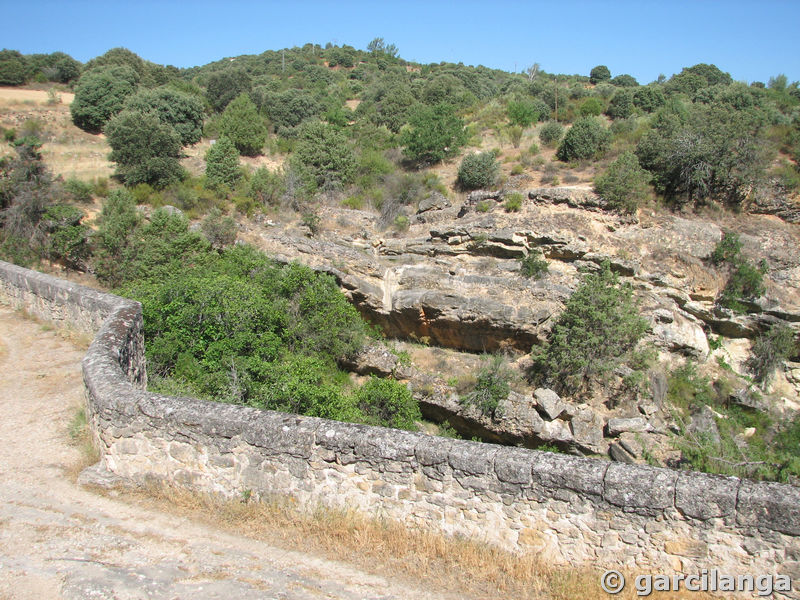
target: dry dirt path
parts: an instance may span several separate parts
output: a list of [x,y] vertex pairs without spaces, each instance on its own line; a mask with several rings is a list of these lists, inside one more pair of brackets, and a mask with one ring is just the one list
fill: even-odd
[[132,505],[78,487],[69,475],[70,467],[80,461],[80,452],[69,443],[68,425],[83,397],[80,363],[84,351],[32,321],[26,320],[0,305],[0,600],[108,599],[123,600],[143,599],[186,600],[223,598],[227,600],[268,599],[437,599],[436,592],[409,589],[406,585],[313,556],[273,547],[257,540],[237,537],[191,520]]

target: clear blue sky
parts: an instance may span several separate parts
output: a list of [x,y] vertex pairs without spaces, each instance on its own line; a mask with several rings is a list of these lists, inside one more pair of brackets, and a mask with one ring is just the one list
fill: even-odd
[[26,53],[63,51],[84,62],[113,47],[124,46],[153,62],[184,67],[201,65],[221,58],[313,43],[347,44],[363,49],[375,36],[397,45],[403,58],[424,63],[447,61],[519,71],[536,61],[550,73],[587,74],[594,65],[606,64],[614,74],[628,73],[645,83],[700,62],[714,63],[737,80],[766,82],[770,76],[785,73],[790,81],[800,80],[800,0],[678,0],[599,1],[561,0],[519,2],[496,0],[361,2],[348,1],[216,2],[205,0],[121,1],[117,0],[0,0],[3,24],[0,45]]

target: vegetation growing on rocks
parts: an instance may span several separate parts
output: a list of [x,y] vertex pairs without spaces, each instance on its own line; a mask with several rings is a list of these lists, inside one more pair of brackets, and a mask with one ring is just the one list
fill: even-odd
[[541,349],[535,349],[534,376],[560,392],[570,394],[586,390],[599,378],[604,378],[620,366],[628,364],[634,367],[641,367],[643,356],[636,348],[649,327],[647,321],[641,317],[633,297],[633,291],[629,284],[622,284],[606,263],[599,273],[586,274],[580,286],[570,297],[563,312],[554,326],[547,342]]
[[[66,182],[47,173],[41,156],[67,136],[41,117],[3,124],[3,137],[14,145],[0,161],[0,255],[18,263],[84,270],[105,285],[141,296],[159,329],[147,329],[154,384],[160,389],[316,415],[413,429],[420,416],[417,400],[443,394],[441,386],[389,366],[367,381],[339,369],[339,362],[368,331],[338,288],[370,319],[399,337],[418,336],[434,354],[437,344],[458,345],[471,327],[502,351],[535,345],[516,371],[534,361],[534,384],[552,386],[570,402],[591,404],[593,415],[571,414],[548,423],[559,436],[600,427],[624,409],[661,431],[677,426],[663,410],[640,348],[655,343],[662,358],[696,361],[703,367],[669,380],[669,400],[686,412],[679,458],[645,448],[632,458],[758,477],[792,479],[791,457],[770,454],[772,445],[798,439],[784,415],[753,415],[730,400],[734,392],[760,385],[767,403],[794,385],[794,259],[781,249],[797,239],[786,229],[762,233],[748,211],[793,216],[791,198],[800,186],[797,84],[775,76],[767,86],[737,83],[713,65],[700,64],[643,86],[600,65],[584,76],[550,74],[537,65],[523,74],[445,63],[420,66],[403,60],[393,46],[378,38],[364,51],[347,46],[308,45],[186,69],[160,67],[118,47],[82,66],[67,56],[0,53],[0,81],[52,81],[54,94],[73,84],[72,119],[84,140],[106,134],[117,170],[82,180],[64,170]],[[508,378],[490,365],[472,364],[457,392],[484,417],[501,424]],[[590,433],[546,443],[577,453],[606,453],[609,441],[635,447],[628,432],[598,434],[605,447],[591,445]],[[688,427],[705,405],[730,419],[720,429],[721,442],[709,446]],[[283,260],[301,259],[337,278],[279,265],[238,246],[244,241],[266,245]],[[240,330],[233,314],[239,304],[253,328]],[[427,375],[441,377],[449,365],[438,364]],[[404,331],[398,321],[418,319],[419,323]],[[721,227],[730,231],[712,251]],[[649,443],[661,433],[639,432]],[[765,249],[755,254],[753,236]]]

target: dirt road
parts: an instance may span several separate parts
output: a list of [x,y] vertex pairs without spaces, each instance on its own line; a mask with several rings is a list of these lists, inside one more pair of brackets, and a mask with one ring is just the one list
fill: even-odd
[[405,584],[365,573],[348,566],[301,553],[276,548],[253,539],[236,537],[191,520],[132,505],[88,491],[71,482],[70,468],[80,461],[81,452],[70,444],[68,426],[83,398],[80,362],[84,352],[54,333],[0,305],[0,600],[103,599],[127,600],[142,599],[186,600],[223,598],[227,600],[264,599],[437,599],[437,592],[409,589]]

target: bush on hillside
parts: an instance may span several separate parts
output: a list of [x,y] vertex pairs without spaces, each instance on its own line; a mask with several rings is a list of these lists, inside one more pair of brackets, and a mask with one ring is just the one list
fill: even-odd
[[599,65],[591,69],[590,74],[590,82],[593,84],[597,84],[611,79],[611,73],[608,67],[604,65]]
[[301,126],[296,147],[292,159],[292,163],[310,187],[321,187],[327,184],[334,185],[351,183],[355,176],[357,163],[349,142],[345,136],[334,126],[320,121],[308,121]]
[[543,145],[550,147],[556,146],[560,141],[563,135],[564,127],[559,123],[555,121],[549,121],[543,125],[539,132],[539,138]]
[[757,337],[752,346],[749,357],[745,365],[757,383],[765,387],[769,384],[776,369],[786,360],[796,355],[798,350],[795,331],[784,325],[773,325],[768,330]]
[[635,349],[649,327],[647,320],[641,317],[634,299],[632,285],[620,283],[617,275],[611,271],[609,264],[605,263],[600,272],[585,275],[581,284],[570,297],[562,313],[553,327],[547,341],[542,348],[534,348],[534,373],[540,381],[552,387],[561,393],[571,394],[589,388],[596,378],[603,378],[625,363],[636,364],[642,360]]
[[439,162],[446,157],[454,154],[466,143],[467,138],[463,120],[456,115],[454,109],[446,104],[439,104],[435,106],[418,105],[409,118],[409,128],[401,132],[400,142],[404,147],[403,153],[407,158],[417,163],[427,164]]
[[512,124],[525,128],[538,121],[539,117],[539,111],[537,106],[533,101],[527,100],[521,100],[515,101],[513,100],[508,103],[507,110],[508,118]]
[[467,155],[463,158],[459,167],[457,179],[460,185],[466,190],[487,189],[495,184],[499,171],[499,165],[493,152],[488,151],[480,153],[472,153]]
[[234,187],[242,175],[239,160],[239,153],[231,140],[225,136],[222,136],[208,149],[205,156],[206,168],[205,172],[207,181],[211,186],[223,186]]
[[162,122],[172,126],[179,136],[183,146],[194,144],[200,140],[202,132],[204,111],[203,105],[197,97],[183,93],[169,87],[162,87],[150,90],[143,90],[128,98],[125,103],[126,109],[142,112],[154,112]]
[[228,137],[242,155],[253,156],[260,154],[267,140],[267,128],[263,118],[259,114],[256,107],[248,95],[244,93],[229,103],[220,117],[218,123],[220,135]]
[[605,172],[595,178],[594,189],[596,193],[606,200],[610,208],[630,214],[634,213],[652,194],[650,185],[651,175],[640,167],[637,157],[631,152],[625,152],[607,168]]
[[594,117],[584,117],[577,120],[567,132],[558,149],[556,155],[558,159],[566,162],[577,159],[587,159],[603,154],[608,147],[611,139],[611,133]]
[[100,133],[110,118],[122,110],[126,99],[135,92],[138,80],[136,74],[132,69],[122,66],[114,66],[84,72],[78,81],[75,90],[75,97],[70,107],[73,123],[78,127],[90,133]]
[[179,160],[181,145],[180,137],[172,126],[164,123],[154,114],[126,110],[111,118],[105,129],[109,145],[113,148],[108,158],[117,163],[116,174],[127,186],[134,186],[141,183],[146,183],[156,188],[162,188],[180,179],[183,173]]

